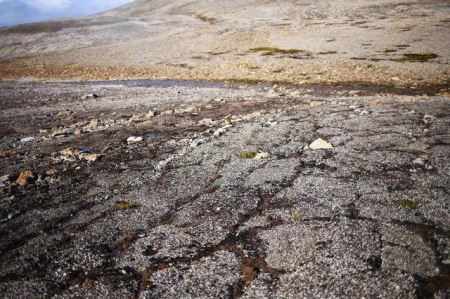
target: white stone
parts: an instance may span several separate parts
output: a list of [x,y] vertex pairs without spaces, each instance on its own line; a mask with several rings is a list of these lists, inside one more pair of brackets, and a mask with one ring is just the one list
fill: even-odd
[[319,149],[331,149],[333,148],[332,144],[331,144],[324,140],[320,138],[317,139],[309,145],[309,149],[310,148],[314,150]]
[[143,141],[143,137],[139,136],[138,137],[134,136],[130,136],[127,140],[128,145],[129,144],[141,142]]

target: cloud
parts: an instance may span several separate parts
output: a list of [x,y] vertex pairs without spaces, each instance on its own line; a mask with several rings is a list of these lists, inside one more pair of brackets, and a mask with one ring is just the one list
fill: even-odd
[[93,14],[108,10],[130,2],[133,0],[0,0],[0,26],[7,26],[24,23],[34,22],[58,18],[75,17],[87,16]]
[[45,12],[51,11],[67,9],[71,5],[73,1],[69,0],[20,0],[29,6]]

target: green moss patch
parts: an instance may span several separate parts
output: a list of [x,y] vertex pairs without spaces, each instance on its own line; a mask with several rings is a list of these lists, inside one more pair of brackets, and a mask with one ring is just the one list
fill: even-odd
[[438,57],[438,55],[433,53],[423,53],[421,54],[415,53],[411,54],[404,54],[403,57],[391,59],[392,61],[399,62],[426,62],[432,59],[434,59]]
[[125,201],[116,201],[116,208],[119,210],[123,210],[121,211],[132,209],[138,208],[141,206],[139,205],[134,203],[130,203]]
[[254,159],[252,158],[256,157],[257,153],[253,151],[242,151],[239,155],[240,158],[245,159]]
[[416,209],[417,207],[417,203],[415,201],[406,199],[402,199],[397,202],[397,205],[400,207],[411,209]]

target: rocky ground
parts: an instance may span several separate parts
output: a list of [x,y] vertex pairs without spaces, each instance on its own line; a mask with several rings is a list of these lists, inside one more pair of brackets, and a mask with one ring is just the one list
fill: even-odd
[[335,85],[271,86],[168,81],[139,81],[83,83],[42,83],[21,81],[1,83],[0,140],[0,295],[5,298],[43,297],[194,298],[336,298],[360,297],[373,298],[448,298],[450,281],[449,193],[450,179],[450,106],[448,88],[433,86],[410,89]]
[[0,29],[0,78],[11,79],[31,78],[80,80],[135,79],[168,79],[250,81],[275,81],[288,83],[361,82],[376,84],[410,86],[428,84],[448,84],[450,73],[450,4],[448,0],[318,0],[312,1],[300,0],[290,1],[258,0],[222,1],[200,0],[137,0],[126,6],[102,14],[84,18],[23,25]]

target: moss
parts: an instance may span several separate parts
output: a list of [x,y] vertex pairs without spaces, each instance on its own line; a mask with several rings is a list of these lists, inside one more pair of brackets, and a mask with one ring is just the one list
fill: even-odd
[[319,52],[318,54],[322,55],[326,55],[335,54],[337,53],[337,51],[329,50],[327,51]]
[[141,206],[139,205],[134,203],[130,203],[125,201],[116,201],[116,207],[118,210],[122,210],[122,211],[131,209],[138,208]]
[[247,78],[230,78],[223,81],[228,82],[236,83],[249,84],[256,84],[266,82],[263,80]]
[[289,215],[289,220],[293,222],[298,222],[302,220],[303,219],[303,215],[301,213],[297,212],[294,212]]
[[252,158],[256,157],[257,153],[253,151],[243,151],[239,154],[240,158],[245,159],[254,159]]
[[433,53],[423,53],[421,54],[415,53],[411,54],[404,54],[403,57],[391,59],[392,61],[399,62],[426,62],[429,60],[434,59],[438,57],[438,55]]
[[304,52],[304,50],[298,49],[282,49],[274,47],[257,47],[255,48],[251,48],[250,51],[255,52],[266,52],[265,55],[271,55],[266,53],[277,54],[275,53],[282,54],[296,54],[302,52]]
[[397,205],[400,207],[411,209],[416,209],[417,207],[417,203],[415,201],[406,199],[402,199],[397,202]]

